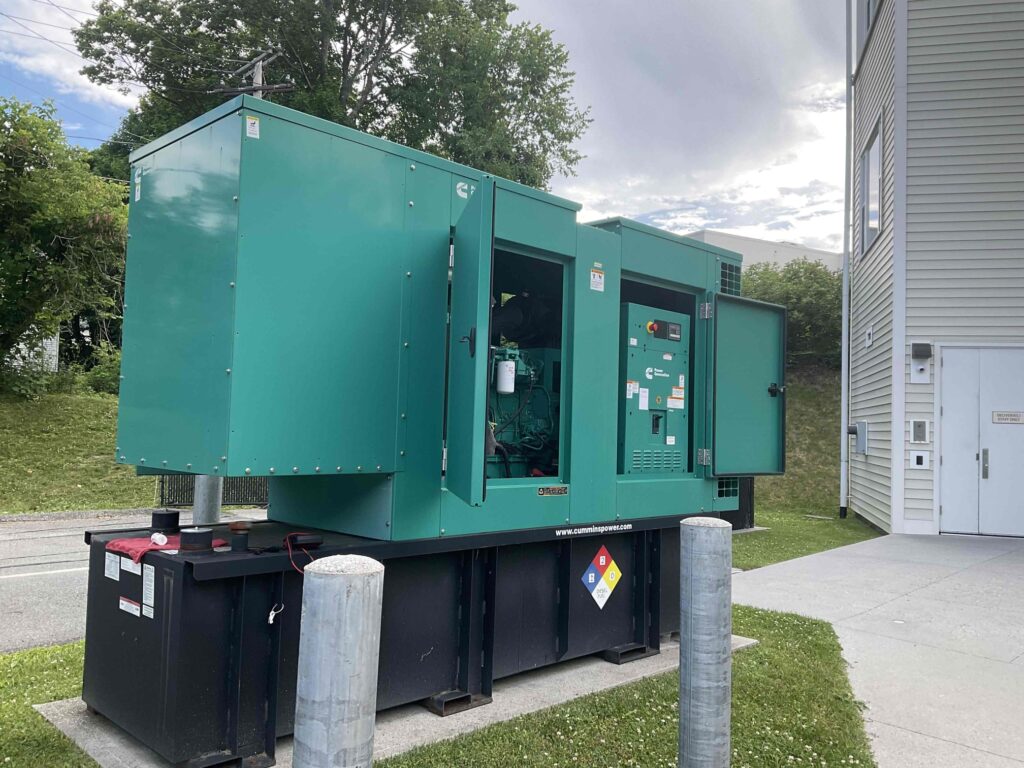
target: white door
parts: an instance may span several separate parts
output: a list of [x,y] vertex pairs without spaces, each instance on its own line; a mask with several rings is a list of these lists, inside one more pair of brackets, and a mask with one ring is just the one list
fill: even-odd
[[981,351],[980,380],[980,442],[981,462],[979,505],[979,529],[982,534],[1013,536],[1024,536],[1024,350],[1006,350],[990,349]]
[[1024,536],[1024,381],[1024,349],[967,349],[951,348],[942,351],[941,378],[941,531],[949,533],[974,533],[1009,536]]
[[980,390],[979,365],[981,350],[973,349],[950,348],[942,351],[941,372],[941,416],[940,527],[943,532],[979,534],[979,394]]

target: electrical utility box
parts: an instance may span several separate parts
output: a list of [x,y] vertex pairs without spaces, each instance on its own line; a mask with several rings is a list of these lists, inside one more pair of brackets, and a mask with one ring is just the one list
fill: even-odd
[[[92,539],[84,698],[93,707],[171,761],[203,764],[272,752],[272,736],[291,731],[303,565],[311,558],[354,551],[386,564],[378,707],[425,700],[442,712],[489,701],[491,680],[595,652],[619,661],[657,651],[660,635],[677,627],[678,521],[686,515],[735,515],[740,477],[783,472],[785,419],[785,310],[740,298],[740,256],[624,218],[579,224],[577,203],[258,99],[238,97],[132,153],[123,351],[116,461],[151,471],[269,478],[269,513],[234,550],[149,552],[138,569],[113,570],[106,546],[132,532],[98,531]],[[136,689],[139,676],[154,670],[163,684],[159,691]],[[205,695],[187,694],[200,667]],[[302,532],[301,555],[286,544]]]

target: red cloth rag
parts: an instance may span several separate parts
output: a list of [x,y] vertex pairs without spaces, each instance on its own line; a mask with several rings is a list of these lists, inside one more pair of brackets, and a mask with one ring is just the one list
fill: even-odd
[[[167,535],[167,543],[162,545],[154,543],[149,537],[116,539],[107,543],[105,550],[120,553],[129,556],[135,563],[139,563],[146,552],[158,550],[180,550],[180,534]],[[223,539],[214,539],[213,547],[225,546],[229,543]]]

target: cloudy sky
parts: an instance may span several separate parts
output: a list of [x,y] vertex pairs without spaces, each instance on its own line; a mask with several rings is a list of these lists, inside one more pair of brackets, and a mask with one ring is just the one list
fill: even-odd
[[[580,147],[586,156],[575,177],[554,180],[554,191],[584,204],[583,220],[622,214],[682,233],[705,227],[834,250],[841,248],[844,133],[844,93],[843,0],[518,0],[517,17],[544,25],[568,48],[577,74],[576,99],[591,108],[594,121]],[[94,85],[77,73],[84,62],[73,52],[69,29],[92,13],[89,0],[0,0],[0,94],[31,100],[54,97],[71,140],[91,148],[108,135],[137,96]]]

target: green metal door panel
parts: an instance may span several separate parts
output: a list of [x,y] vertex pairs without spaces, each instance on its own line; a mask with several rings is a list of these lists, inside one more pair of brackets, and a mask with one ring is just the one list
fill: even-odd
[[404,346],[401,331],[406,200],[404,160],[395,155],[263,114],[257,136],[244,136],[236,310],[236,334],[232,381],[232,445],[229,465],[233,474],[314,474],[324,472],[388,472],[396,470],[399,381]]
[[576,255],[576,211],[524,193],[517,185],[512,189],[509,182],[498,181],[496,192],[495,215],[495,239],[572,257]]
[[457,223],[454,236],[454,264],[452,272],[446,445],[447,449],[446,487],[470,506],[484,503],[486,489],[485,464],[485,442],[487,395],[490,361],[489,346],[494,238],[494,216],[495,194],[493,179],[487,177],[480,182]]
[[453,174],[451,178],[449,193],[450,197],[450,225],[454,228],[471,197],[474,195],[479,181],[479,177],[472,177]]
[[570,503],[572,523],[614,520],[616,511],[615,490],[617,424],[608,414],[616,414],[618,403],[618,326],[620,287],[620,239],[611,234],[588,226],[578,226],[577,258],[569,266],[571,282],[569,367],[568,438],[566,445],[568,480],[574,483]]
[[712,473],[717,477],[781,474],[785,469],[785,348],[786,316],[784,307],[718,294],[714,309],[714,383]]
[[273,477],[268,480],[269,499],[268,519],[298,526],[340,531],[353,535],[385,540],[391,538],[391,524],[394,502],[394,478],[398,475],[355,475]]
[[712,509],[712,483],[702,479],[682,478],[638,479],[624,476],[618,479],[616,487],[617,491],[618,514],[622,520],[640,519],[666,515],[683,515],[703,513]]
[[[494,481],[488,488],[486,504],[479,506],[469,505],[453,493],[445,491],[442,495],[441,516],[443,537],[535,528],[547,528],[568,524],[570,517],[570,506],[573,488],[565,484],[554,482],[555,478],[547,478],[536,482],[510,481]],[[564,491],[552,492],[548,489],[564,489]]]
[[119,462],[185,471],[222,474],[228,435],[229,377],[232,355],[232,282],[235,278],[235,254],[240,141],[240,118],[232,114],[195,131],[134,163],[130,201],[122,372],[117,441]]
[[452,174],[421,164],[410,164],[406,170],[406,197],[416,205],[406,207],[405,231],[407,236],[402,320],[403,334],[410,342],[402,378],[403,398],[399,428],[405,456],[399,456],[400,471],[395,476],[395,515],[390,536],[397,540],[436,537],[440,527],[440,487],[443,434],[443,410],[446,350],[446,325],[450,239],[450,218]]

